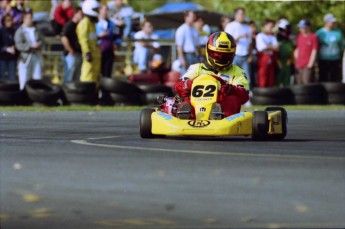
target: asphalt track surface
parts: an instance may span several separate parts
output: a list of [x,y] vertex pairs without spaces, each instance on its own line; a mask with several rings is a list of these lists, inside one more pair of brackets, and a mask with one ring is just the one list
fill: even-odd
[[1,112],[0,197],[1,202],[0,221],[1,229],[52,229],[152,228],[258,228],[294,228],[324,228],[345,227],[345,111],[288,111],[289,120],[287,140],[280,142],[252,142],[250,138],[166,138],[146,140],[140,138],[138,132],[139,112]]

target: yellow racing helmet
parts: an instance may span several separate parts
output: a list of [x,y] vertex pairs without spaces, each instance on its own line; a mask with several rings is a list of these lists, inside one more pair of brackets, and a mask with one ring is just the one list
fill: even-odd
[[230,67],[233,62],[236,50],[236,43],[234,38],[229,34],[225,32],[216,32],[212,34],[211,34],[208,41],[206,45],[206,58],[207,62],[213,69],[217,71],[221,71]]

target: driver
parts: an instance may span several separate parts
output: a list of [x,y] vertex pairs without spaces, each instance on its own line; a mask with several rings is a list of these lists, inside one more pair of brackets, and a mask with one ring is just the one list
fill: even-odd
[[[177,105],[177,109],[176,116],[181,119],[195,119],[194,109],[190,102],[190,94],[193,80],[200,75],[206,74],[218,76],[228,83],[221,86],[218,95],[217,103],[213,105],[210,117],[210,119],[218,120],[223,118],[225,116],[229,116],[240,112],[241,105],[246,103],[249,99],[248,90],[249,88],[246,73],[239,67],[233,64],[232,65],[236,50],[236,43],[234,38],[229,34],[225,32],[218,32],[211,34],[206,45],[206,58],[205,62],[192,65],[188,68],[187,72],[182,76],[180,81],[175,84],[174,88],[182,102]],[[168,100],[162,104],[162,110],[175,115],[171,108],[173,103]]]

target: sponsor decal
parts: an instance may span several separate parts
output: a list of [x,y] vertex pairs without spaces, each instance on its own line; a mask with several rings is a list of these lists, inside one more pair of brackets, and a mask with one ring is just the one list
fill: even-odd
[[210,123],[210,121],[204,120],[191,120],[193,121],[189,121],[188,124],[189,126],[197,128],[202,128],[208,126]]
[[229,45],[230,44],[229,41],[219,41],[219,44],[222,45]]
[[205,107],[201,107],[200,110],[200,112],[205,112],[206,110],[206,108]]
[[241,113],[236,114],[228,117],[226,118],[225,119],[230,122],[231,121],[237,120],[236,119],[241,117],[245,117],[245,115],[242,111]]
[[163,112],[157,112],[158,115],[162,117],[167,121],[171,120],[174,118],[172,116]]
[[210,101],[214,98],[195,98],[196,101]]

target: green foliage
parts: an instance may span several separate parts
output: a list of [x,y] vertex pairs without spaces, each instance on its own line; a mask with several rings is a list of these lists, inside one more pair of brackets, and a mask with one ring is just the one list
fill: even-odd
[[163,5],[169,1],[167,0],[128,0],[128,2],[134,9],[137,12],[147,13]]
[[[232,0],[193,0],[193,2],[200,4],[206,8],[215,11],[226,14],[233,14],[234,9],[240,6],[245,7],[246,11],[248,17],[253,20],[259,25],[266,18],[271,18],[276,20],[281,16],[287,17],[291,24],[296,27],[297,23],[304,18],[308,18],[312,23],[313,31],[323,26],[323,16],[327,13],[332,13],[338,20],[339,27],[345,32],[345,1],[327,0],[329,1],[268,1]],[[191,2],[187,0],[126,0],[133,7],[135,11],[147,13],[163,5],[168,2]],[[36,11],[49,11],[51,7],[51,4],[50,0],[30,0],[28,4],[31,7]],[[111,0],[101,0],[102,4]],[[77,4],[78,0],[73,0],[73,4]]]
[[[338,20],[340,26],[345,32],[345,1],[252,1],[244,0],[240,1],[218,0],[213,0],[213,9],[226,14],[233,14],[234,9],[240,6],[245,7],[247,16],[259,24],[266,18],[270,18],[276,20],[278,20],[280,16],[285,16],[293,26],[296,26],[301,19],[306,18],[312,22],[312,28],[315,30],[323,26],[323,16],[327,13],[332,13]],[[202,4],[203,0],[198,0]]]
[[31,8],[32,8],[34,12],[39,12],[44,11],[49,12],[51,8],[51,1],[47,0],[32,0],[27,3],[27,5]]
[[[51,8],[51,0],[28,0],[28,1],[27,5],[31,8],[32,8],[34,12],[44,12],[42,11],[50,12]],[[76,6],[78,5],[79,1],[80,0],[72,0],[73,5]]]

